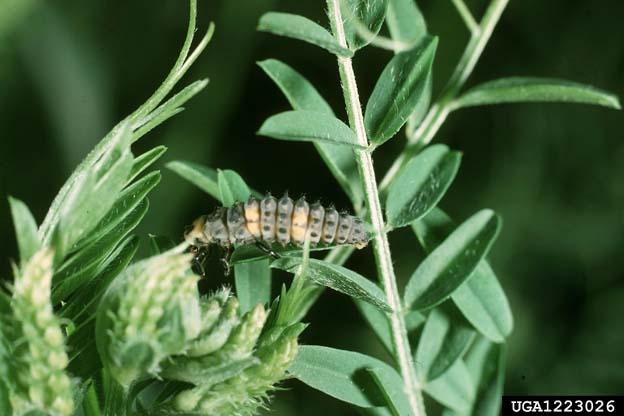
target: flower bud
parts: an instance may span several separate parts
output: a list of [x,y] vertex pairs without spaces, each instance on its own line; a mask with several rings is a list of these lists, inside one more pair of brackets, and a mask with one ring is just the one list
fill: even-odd
[[110,370],[112,375],[122,386],[127,387],[134,381],[149,374],[155,374],[161,361],[169,356],[184,352],[189,341],[197,337],[201,328],[201,315],[196,284],[199,277],[185,273],[190,269],[191,255],[177,253],[179,248],[131,265],[113,282],[104,295],[98,309],[96,321],[96,342],[99,353],[104,363]]
[[29,409],[60,416],[71,415],[74,409],[71,382],[65,370],[68,363],[68,357],[65,348],[65,343],[58,318],[54,314],[50,298],[52,275],[52,251],[44,248],[33,255],[20,272],[16,272],[11,308],[10,326],[15,339],[24,340],[21,344],[14,346],[9,362],[10,369],[14,375],[10,401],[14,414],[21,414]]

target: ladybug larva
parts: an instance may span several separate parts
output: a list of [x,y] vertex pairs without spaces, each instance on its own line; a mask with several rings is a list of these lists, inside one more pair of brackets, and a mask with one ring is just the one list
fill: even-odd
[[315,246],[321,243],[327,245],[353,245],[360,250],[368,244],[369,237],[361,219],[355,216],[339,212],[332,207],[325,208],[318,202],[310,204],[302,197],[295,202],[286,194],[278,200],[268,193],[262,200],[252,196],[245,202],[237,201],[230,208],[219,207],[211,214],[202,216],[193,222],[192,228],[184,234],[185,239],[195,253],[214,244],[228,251],[234,245],[248,245],[253,244],[274,257],[280,256],[269,247],[276,242],[284,246],[291,244],[299,247],[303,246],[308,232],[311,246]]

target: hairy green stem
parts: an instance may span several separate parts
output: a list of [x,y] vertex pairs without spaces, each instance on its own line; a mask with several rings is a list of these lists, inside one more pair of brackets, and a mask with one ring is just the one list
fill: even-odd
[[472,72],[490,38],[493,31],[509,0],[492,0],[489,5],[477,29],[472,31],[472,35],[454,71],[438,99],[432,106],[420,126],[414,131],[407,131],[408,141],[405,149],[394,162],[379,185],[383,189],[388,187],[399,171],[420,149],[431,141],[454,107],[454,99]]
[[[338,57],[338,63],[343,92],[350,125],[356,134],[358,144],[368,149],[356,151],[357,161],[366,200],[366,204],[374,231],[373,247],[377,266],[378,276],[383,286],[388,303],[392,311],[389,315],[396,359],[403,379],[405,393],[410,406],[411,412],[414,416],[424,416],[424,408],[419,384],[417,380],[405,324],[402,305],[398,289],[385,227],[373,164],[367,136],[354,72],[351,58]],[[328,0],[328,13],[333,33],[342,47],[348,47],[344,29],[339,0]]]

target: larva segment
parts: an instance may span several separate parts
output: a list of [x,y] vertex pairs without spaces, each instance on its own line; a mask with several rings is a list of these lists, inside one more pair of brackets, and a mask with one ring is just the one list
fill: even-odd
[[368,234],[365,229],[362,220],[356,217],[352,216],[352,220],[353,224],[347,243],[349,244],[353,244],[356,248],[361,249],[367,246],[368,242]]
[[241,202],[237,202],[227,210],[227,225],[229,233],[230,243],[243,244],[253,241],[253,238],[247,229],[245,219],[243,203]]
[[251,236],[255,239],[260,239],[262,235],[260,227],[260,203],[258,199],[252,196],[250,197],[244,206],[244,213],[246,224],[247,230]]
[[330,208],[325,211],[325,215],[322,234],[322,242],[326,244],[331,244],[334,240],[336,232],[338,226],[339,214],[334,208]]
[[264,197],[260,203],[261,217],[261,232],[263,240],[268,243],[274,243],[276,236],[276,222],[277,200],[269,194]]
[[310,206],[310,209],[308,221],[308,226],[310,233],[310,243],[314,245],[318,244],[321,238],[322,233],[323,229],[323,221],[325,214],[325,209],[320,203],[316,202]]
[[349,214],[345,213],[341,213],[339,217],[338,228],[336,235],[335,242],[338,244],[345,244],[347,241],[351,232],[352,226],[352,218]]
[[292,218],[291,235],[291,239],[293,243],[299,246],[303,246],[304,242],[308,225],[309,205],[302,196],[300,199],[298,199],[294,206]]
[[287,245],[290,241],[290,235],[291,229],[293,208],[294,206],[292,199],[286,194],[278,201],[277,214],[277,241],[283,245]]
[[230,243],[229,232],[224,220],[226,210],[223,208],[218,208],[209,216],[207,218],[204,228],[204,233],[208,240],[224,247],[229,247]]

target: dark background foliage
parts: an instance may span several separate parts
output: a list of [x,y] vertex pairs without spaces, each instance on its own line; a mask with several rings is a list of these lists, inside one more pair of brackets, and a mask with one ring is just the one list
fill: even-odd
[[[506,388],[507,394],[617,394],[624,390],[624,286],[622,252],[624,245],[624,132],[621,112],[582,105],[524,104],[468,109],[452,114],[436,139],[464,152],[462,169],[441,206],[457,218],[465,218],[482,207],[491,207],[504,216],[504,229],[490,256],[511,302],[516,326],[509,343]],[[184,35],[188,9],[184,1],[0,1],[0,195],[11,194],[27,202],[39,222],[64,179],[107,130],[144,100],[159,83],[172,64]],[[180,158],[216,167],[236,169],[256,190],[302,194],[346,208],[348,203],[310,144],[273,141],[253,135],[263,120],[271,114],[288,109],[286,101],[254,62],[271,56],[286,61],[311,80],[340,114],[344,115],[335,59],[317,48],[254,31],[259,14],[272,9],[302,13],[325,25],[324,2],[293,2],[269,0],[203,1],[199,5],[202,28],[212,19],[217,25],[215,38],[186,79],[210,77],[209,87],[187,105],[189,109],[150,135],[140,147],[159,143],[170,147],[162,162]],[[624,95],[624,46],[620,29],[624,13],[624,2],[614,0],[594,2],[566,0],[533,2],[511,1],[468,85],[503,76],[520,75],[552,76],[586,83]],[[382,350],[347,297],[327,292],[308,317],[312,324],[303,335],[303,342],[378,353]],[[140,231],[179,238],[185,224],[212,207],[215,202],[165,168],[162,184],[151,194],[151,208]],[[430,32],[441,37],[434,68],[435,89],[440,89],[456,62],[468,35],[450,1],[420,1]],[[346,406],[290,381],[273,406],[276,414],[350,414]],[[364,102],[390,54],[369,48],[357,56],[355,66]],[[406,279],[422,254],[409,231],[401,231],[391,241],[398,274]],[[0,244],[5,257],[17,257],[7,204],[0,204]],[[378,172],[383,172],[404,144],[399,136],[375,153]],[[374,279],[370,250],[352,258],[349,265]],[[476,16],[484,10],[485,1],[468,1]],[[223,281],[217,265],[208,272],[208,280]],[[0,266],[2,278],[10,276],[8,260]]]

